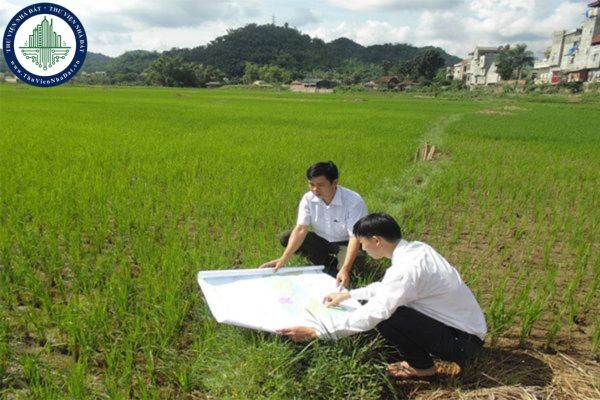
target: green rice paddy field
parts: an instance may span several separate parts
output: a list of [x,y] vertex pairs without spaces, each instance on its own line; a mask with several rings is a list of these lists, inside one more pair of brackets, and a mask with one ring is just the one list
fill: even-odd
[[[600,352],[600,130],[597,123],[600,101],[562,97],[455,100],[367,93],[316,95],[237,89],[202,90],[137,88],[64,87],[47,89],[0,84],[0,399],[162,398],[217,399],[294,398],[476,398],[476,391],[527,387],[518,373],[494,379],[494,372],[513,362],[497,354],[521,354],[547,366],[549,357],[564,357],[590,376],[585,394],[598,390],[597,368]],[[277,233],[293,227],[298,200],[307,189],[304,173],[309,164],[333,159],[341,170],[340,183],[361,193],[371,211],[388,211],[400,221],[406,238],[429,242],[456,266],[483,306],[490,331],[486,344],[495,365],[468,382],[457,378],[416,389],[397,385],[385,376],[382,344],[377,339],[361,337],[297,345],[273,336],[218,324],[213,320],[195,281],[195,273],[202,269],[254,267],[281,254]],[[560,398],[561,385],[551,378],[529,384],[546,395],[551,391]],[[374,280],[385,265],[373,262],[352,284]],[[437,146],[434,160],[422,161],[416,155],[426,142]]]

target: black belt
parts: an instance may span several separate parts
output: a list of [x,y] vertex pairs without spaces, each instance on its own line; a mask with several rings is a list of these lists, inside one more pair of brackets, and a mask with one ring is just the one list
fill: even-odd
[[350,241],[339,241],[337,242],[329,242],[333,245],[344,246],[348,246],[349,242]]

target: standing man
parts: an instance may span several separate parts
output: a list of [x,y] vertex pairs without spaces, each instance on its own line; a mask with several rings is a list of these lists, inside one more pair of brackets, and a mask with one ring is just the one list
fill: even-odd
[[351,297],[368,301],[364,306],[351,313],[330,332],[322,332],[309,327],[292,327],[278,332],[296,341],[328,337],[336,338],[375,329],[398,350],[405,360],[388,366],[388,372],[400,379],[433,376],[436,371],[431,355],[461,364],[475,356],[483,344],[487,329],[483,313],[471,291],[462,280],[457,270],[432,248],[424,243],[403,241],[399,226],[393,218],[384,213],[373,213],[359,220],[352,230],[365,251],[375,259],[389,258],[393,261],[381,281],[348,292],[328,294],[325,298],[325,305],[334,306]]
[[[352,234],[352,228],[356,222],[367,214],[367,208],[361,196],[355,192],[338,185],[339,172],[333,161],[316,163],[309,167],[306,174],[310,191],[303,196],[300,202],[296,226],[291,232],[287,232],[282,235],[280,240],[285,249],[281,257],[263,264],[261,268],[272,267],[276,271],[287,263],[294,253],[298,253],[309,259],[315,265],[324,265],[326,272],[336,278],[338,285],[348,287],[350,280],[350,272],[355,261],[364,262],[364,256],[359,255],[360,245],[358,239]],[[313,231],[307,230],[311,224]]]

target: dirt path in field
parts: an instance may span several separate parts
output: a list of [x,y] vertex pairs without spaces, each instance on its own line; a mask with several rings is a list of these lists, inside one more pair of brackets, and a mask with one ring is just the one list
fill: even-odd
[[418,153],[426,142],[430,146],[435,146],[436,151],[432,161],[424,161],[417,159],[397,177],[388,177],[381,182],[377,190],[365,196],[371,209],[385,210],[392,215],[399,217],[402,222],[414,208],[415,204],[419,204],[423,202],[425,194],[422,189],[433,179],[444,171],[439,165],[449,157],[444,147],[445,141],[445,132],[448,126],[460,120],[464,114],[454,114],[440,118],[434,122],[431,126],[415,144],[415,152]]

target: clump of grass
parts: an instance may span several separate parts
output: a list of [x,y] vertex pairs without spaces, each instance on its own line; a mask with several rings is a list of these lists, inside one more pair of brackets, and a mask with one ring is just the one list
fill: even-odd
[[43,362],[38,355],[32,354],[21,356],[19,361],[22,368],[23,378],[27,385],[26,386],[25,396],[28,398],[51,399],[60,399],[62,391],[59,385],[56,384],[56,379],[58,374],[49,369]]
[[593,334],[592,339],[592,353],[599,357],[600,353],[600,317],[597,317],[595,322]]
[[66,382],[66,388],[68,393],[70,397],[80,399],[86,398],[89,394],[86,382],[87,380],[88,365],[86,360],[81,360],[71,366]]
[[600,287],[600,256],[596,260],[591,281],[590,287],[585,296],[582,308],[585,312],[589,310],[594,298],[598,296],[599,291]]
[[316,343],[303,359],[297,362],[297,396],[318,399],[344,398],[349,399],[379,399],[386,396],[395,397],[393,387],[385,371],[384,349],[381,341],[373,338],[355,337],[348,337],[335,342],[325,343]]
[[491,339],[492,346],[496,344],[497,338],[510,327],[517,314],[517,307],[514,306],[516,302],[511,303],[506,297],[507,284],[509,281],[509,276],[505,276],[504,278],[499,279],[492,289],[492,293],[490,303],[486,310],[486,317],[489,328],[489,332]]
[[527,279],[525,284],[516,301],[518,302],[517,312],[520,318],[520,323],[519,342],[520,346],[524,346],[532,330],[534,324],[540,317],[546,305],[547,299],[547,294],[540,290],[540,282],[536,282],[533,286],[537,289],[532,294],[532,284],[530,279]]
[[555,347],[557,337],[562,327],[563,323],[563,319],[564,317],[562,313],[558,312],[551,320],[546,333],[545,340],[545,348],[552,351]]
[[9,340],[9,330],[7,318],[3,307],[1,312],[0,310],[0,377],[5,377],[9,364],[10,353]]

